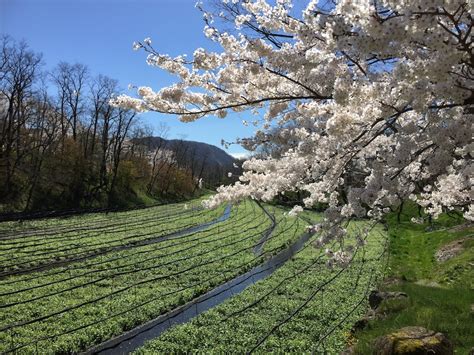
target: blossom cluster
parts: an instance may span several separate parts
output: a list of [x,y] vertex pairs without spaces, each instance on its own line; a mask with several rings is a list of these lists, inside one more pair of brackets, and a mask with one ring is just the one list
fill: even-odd
[[[370,217],[378,219],[410,197],[435,218],[445,210],[460,210],[467,219],[474,220],[473,195],[473,169],[474,75],[472,2],[465,0],[340,0],[332,7],[320,8],[317,0],[311,0],[299,15],[290,0],[223,0],[220,14],[203,13],[206,21],[205,35],[220,45],[221,51],[211,52],[199,47],[189,61],[183,56],[173,57],[155,52],[149,39],[133,46],[148,52],[147,63],[177,76],[175,84],[157,91],[147,87],[137,87],[138,97],[121,96],[115,99],[116,105],[141,111],[148,110],[179,115],[183,121],[192,121],[208,115],[224,118],[229,111],[249,113],[248,121],[265,111],[262,125],[255,135],[240,141],[249,151],[265,147],[268,154],[250,159],[243,164],[244,172],[234,185],[220,187],[217,194],[205,203],[211,208],[223,202],[248,197],[268,201],[288,191],[306,191],[306,197],[303,202],[306,207],[323,204],[327,206],[324,223],[312,229],[320,231],[319,244],[346,238],[342,224],[350,218]],[[220,18],[231,22],[236,31],[221,31],[210,18]],[[330,254],[340,263],[349,261],[348,250]],[[303,209],[298,205],[289,214],[294,215]]]

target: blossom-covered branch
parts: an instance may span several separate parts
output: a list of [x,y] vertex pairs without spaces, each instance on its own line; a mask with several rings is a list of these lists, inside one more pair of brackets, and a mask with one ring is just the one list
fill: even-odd
[[[211,207],[227,200],[238,200],[248,196],[266,201],[289,191],[305,191],[304,203],[308,207],[323,204],[327,205],[323,243],[345,236],[341,223],[351,217],[368,217],[378,218],[405,199],[411,198],[435,218],[445,210],[458,209],[467,219],[474,220],[474,209],[472,205],[474,168],[472,164],[474,100],[473,3],[466,0],[338,0],[331,6],[320,7],[318,1],[311,0],[304,9],[296,10],[291,0],[278,0],[273,3],[263,0],[224,0],[215,8],[219,13],[206,12],[200,4],[206,24],[204,34],[221,46],[221,52],[211,52],[198,48],[190,61],[183,56],[174,58],[158,53],[148,39],[134,47],[148,51],[147,63],[177,76],[176,84],[155,92],[146,86],[137,88],[138,98],[120,96],[115,101],[116,105],[141,111],[149,110],[178,115],[186,122],[211,114],[224,118],[229,111],[259,115],[265,110],[264,123],[255,136],[239,141],[252,151],[262,146],[273,146],[271,154],[246,161],[240,181],[231,186],[223,186],[207,204]],[[221,30],[231,20],[236,30],[226,32]],[[297,213],[302,209],[298,206],[290,214]]]

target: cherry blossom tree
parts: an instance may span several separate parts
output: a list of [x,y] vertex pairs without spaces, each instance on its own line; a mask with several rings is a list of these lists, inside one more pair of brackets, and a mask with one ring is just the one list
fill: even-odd
[[[206,204],[211,207],[228,200],[239,200],[247,196],[265,201],[289,191],[304,191],[307,197],[302,201],[307,208],[322,203],[327,206],[324,223],[313,227],[322,231],[319,243],[324,244],[331,240],[343,240],[345,233],[342,222],[354,217],[379,218],[406,199],[413,200],[435,219],[444,211],[456,209],[470,220],[474,220],[474,209],[472,205],[474,172],[472,163],[474,100],[473,3],[468,0],[371,0],[309,1],[304,9],[297,9],[291,0],[221,0],[208,13],[200,3],[206,25],[203,34],[220,46],[220,51],[210,52],[198,47],[190,60],[185,56],[171,57],[156,51],[149,38],[134,44],[134,49],[148,52],[147,63],[177,76],[176,84],[155,91],[148,87],[137,87],[138,97],[118,96],[114,104],[127,108],[178,115],[182,121],[192,121],[211,114],[223,119],[229,111],[240,112],[247,111],[250,118],[265,115],[255,136],[238,141],[247,149],[255,150],[264,145],[277,147],[275,155],[246,160],[240,181],[230,186],[223,186]],[[342,262],[348,254],[336,253]],[[301,211],[301,206],[295,206],[292,214]]]

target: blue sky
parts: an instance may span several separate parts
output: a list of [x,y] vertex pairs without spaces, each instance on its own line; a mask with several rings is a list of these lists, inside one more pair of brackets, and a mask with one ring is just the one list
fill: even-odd
[[[136,52],[131,49],[133,41],[151,37],[155,48],[161,52],[172,55],[185,54],[191,55],[197,47],[213,49],[214,44],[205,38],[202,31],[204,25],[200,13],[194,6],[196,0],[0,0],[0,32],[8,34],[16,40],[25,40],[34,51],[41,52],[48,68],[52,68],[60,61],[74,63],[78,62],[88,65],[93,75],[102,74],[118,80],[122,88],[127,90],[128,84],[145,85],[157,89],[173,82],[173,77],[158,69],[147,66],[145,62],[146,54],[140,51]],[[213,117],[204,118],[193,123],[180,123],[175,116],[148,113],[141,116],[147,124],[157,127],[160,122],[166,122],[170,128],[169,138],[174,138],[184,136],[188,139],[205,142],[219,146],[221,139],[232,142],[238,137],[250,136],[256,128],[243,126],[241,120],[249,118],[246,113],[232,114],[223,120]],[[242,148],[234,145],[229,148],[230,153],[244,153]]]

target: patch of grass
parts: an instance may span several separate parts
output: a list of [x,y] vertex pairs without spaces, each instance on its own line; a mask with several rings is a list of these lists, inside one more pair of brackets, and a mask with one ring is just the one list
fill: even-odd
[[[464,251],[454,258],[448,260],[436,266],[434,272],[435,278],[439,280],[439,282],[456,287],[467,288],[474,291],[474,239],[471,232],[469,239],[463,243]],[[467,233],[465,232],[461,232],[461,236]]]
[[408,305],[400,310],[400,304],[396,302],[385,305],[385,310],[389,315],[387,319],[371,321],[366,329],[356,334],[357,341],[357,354],[372,354],[373,342],[378,336],[390,333],[405,326],[422,326],[428,329],[444,333],[453,343],[457,354],[467,354],[474,344],[474,316],[469,309],[474,301],[474,293],[461,288],[448,289],[423,286],[412,283],[404,283],[390,289],[405,292],[410,296],[408,300],[403,302]]
[[[452,341],[457,354],[467,354],[474,345],[474,314],[471,310],[471,306],[474,302],[474,229],[472,225],[461,228],[452,227],[466,222],[458,217],[442,216],[434,224],[436,230],[430,231],[429,224],[414,224],[410,222],[411,216],[417,215],[409,207],[398,224],[395,214],[388,218],[390,241],[390,258],[388,275],[389,279],[400,279],[401,283],[381,286],[385,290],[406,292],[410,298],[401,305],[399,301],[387,302],[381,306],[386,318],[371,321],[367,328],[356,333],[357,342],[356,353],[361,354],[372,354],[374,340],[378,337],[406,326],[421,326],[431,330],[442,332]],[[460,254],[444,262],[438,262],[435,257],[437,250],[444,245],[461,238],[466,239],[463,245],[464,249]]]
[[[407,225],[403,222],[402,224],[389,228],[390,238],[391,260],[390,265],[391,275],[403,278],[409,281],[416,281],[422,279],[429,279],[435,276],[433,271],[444,272],[447,265],[464,264],[456,260],[451,259],[444,263],[437,263],[435,256],[436,251],[442,246],[454,240],[471,235],[472,235],[472,229],[452,233],[447,230],[443,230],[431,232],[425,232],[425,225]],[[472,243],[465,243],[470,245],[472,250]],[[471,258],[474,253],[471,253]],[[467,262],[468,260],[462,260]]]
[[409,298],[397,298],[395,299],[390,299],[382,301],[382,302],[377,309],[377,312],[381,314],[387,315],[395,313],[405,309],[410,306],[410,302]]

